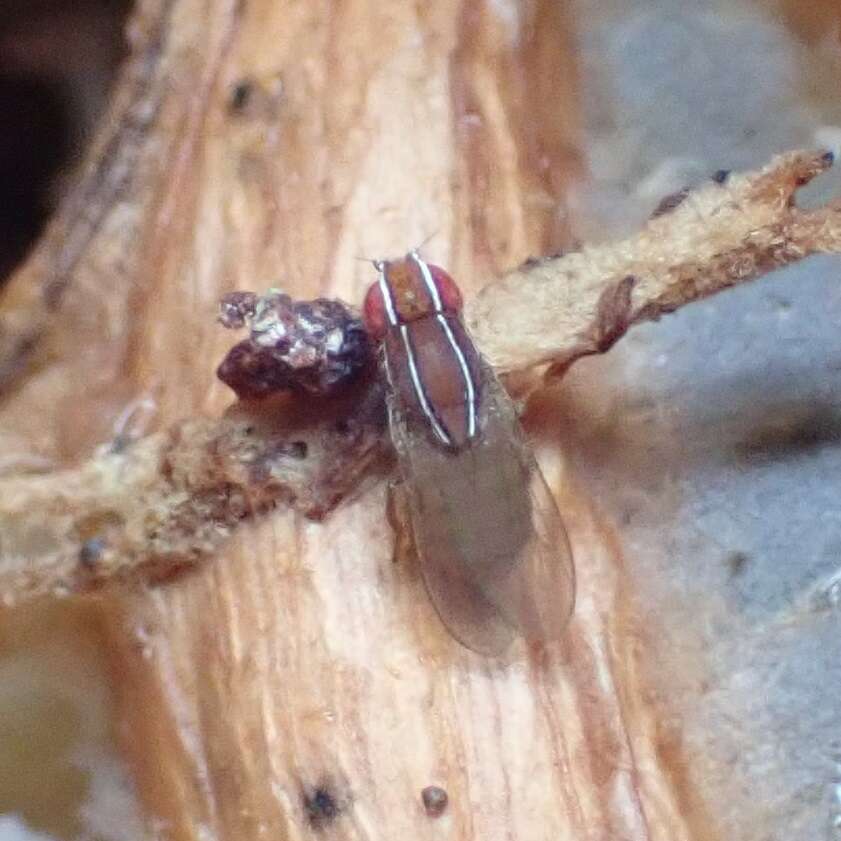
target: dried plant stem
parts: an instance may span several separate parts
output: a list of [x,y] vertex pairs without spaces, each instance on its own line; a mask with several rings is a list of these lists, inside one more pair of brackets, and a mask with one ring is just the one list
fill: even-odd
[[[82,592],[115,578],[158,579],[209,556],[241,521],[282,501],[318,518],[349,493],[385,450],[382,398],[376,383],[368,383],[342,400],[319,406],[318,418],[294,403],[241,404],[225,418],[189,420],[120,452],[105,452],[77,468],[48,474],[7,477],[0,481],[0,597],[6,604],[45,594]],[[516,371],[547,362],[562,370],[581,356],[605,351],[634,323],[658,317],[683,305],[818,252],[841,252],[841,205],[834,203],[810,212],[793,206],[794,191],[832,164],[831,155],[795,151],[778,157],[766,167],[693,192],[673,210],[650,221],[638,235],[622,242],[586,248],[570,255],[533,261],[485,288],[466,308],[467,322],[481,348],[499,371]]]
[[265,401],[258,405],[240,404],[222,419],[189,419],[121,451],[103,453],[78,468],[42,475],[8,478],[0,482],[0,599],[5,605],[48,594],[65,595],[94,589],[113,579],[159,580],[210,555],[241,521],[284,501],[316,520],[350,492],[382,452],[384,421],[379,384],[368,382],[341,400],[321,402],[317,418],[299,407],[285,406],[283,400]]
[[589,247],[564,256],[531,262],[483,289],[466,307],[467,324],[489,361],[500,371],[515,371],[550,362],[563,368],[584,355],[604,352],[635,323],[655,319],[677,308],[816,253],[841,250],[841,204],[835,202],[815,210],[799,210],[792,201],[796,190],[832,165],[833,159],[830,153],[798,151],[780,155],[759,171],[733,175],[723,184],[714,182],[687,195],[672,211],[651,219],[637,235],[621,242]]

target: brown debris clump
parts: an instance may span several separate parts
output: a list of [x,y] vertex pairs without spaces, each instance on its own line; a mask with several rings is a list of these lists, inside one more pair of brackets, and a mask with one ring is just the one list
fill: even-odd
[[220,304],[220,323],[227,328],[237,329],[249,325],[250,335],[231,349],[217,369],[217,376],[231,388],[240,399],[258,399],[286,391],[318,395],[334,394],[353,381],[373,362],[373,348],[360,319],[343,303],[322,298],[311,301],[295,301],[288,295],[275,289],[262,296],[240,291],[227,294]]

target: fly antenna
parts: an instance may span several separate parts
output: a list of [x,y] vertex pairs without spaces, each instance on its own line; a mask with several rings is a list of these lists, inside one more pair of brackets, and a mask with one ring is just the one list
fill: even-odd
[[434,237],[438,235],[440,229],[436,229],[425,237],[420,243],[411,249],[410,253],[415,255],[419,255],[420,250],[426,246]]
[[354,259],[364,262],[370,263],[379,272],[383,270],[384,264],[383,260],[366,257],[357,255]]

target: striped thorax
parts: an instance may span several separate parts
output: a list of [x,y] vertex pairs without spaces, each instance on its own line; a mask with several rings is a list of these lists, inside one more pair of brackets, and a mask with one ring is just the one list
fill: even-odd
[[436,441],[447,448],[460,449],[476,438],[479,430],[479,402],[481,398],[477,353],[461,322],[461,296],[452,278],[442,268],[428,264],[413,250],[404,259],[377,263],[378,279],[366,296],[364,314],[369,331],[383,343],[391,384],[402,399],[401,403],[422,418]]

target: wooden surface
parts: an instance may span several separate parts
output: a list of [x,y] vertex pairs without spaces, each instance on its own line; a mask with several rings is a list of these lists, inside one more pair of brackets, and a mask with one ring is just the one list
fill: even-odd
[[[5,452],[61,464],[82,460],[112,436],[115,419],[133,399],[151,395],[158,409],[144,432],[193,414],[218,415],[232,400],[212,373],[231,340],[214,322],[216,300],[225,290],[279,285],[295,296],[331,295],[357,302],[371,277],[371,266],[354,258],[397,255],[434,233],[427,255],[450,267],[469,293],[501,269],[566,246],[564,185],[579,175],[573,34],[560,4],[546,0],[511,9],[477,3],[295,3],[276,0],[143,0],[131,25],[133,51],[88,168],[33,257],[9,286],[3,300],[1,434]],[[637,670],[637,634],[623,589],[620,542],[566,469],[551,398],[530,416],[542,463],[569,523],[580,583],[577,611],[566,639],[541,651],[515,647],[504,660],[487,660],[464,650],[441,630],[412,565],[394,564],[383,482],[372,482],[320,524],[282,509],[240,529],[214,562],[165,586],[108,597],[109,649],[122,741],[148,815],[172,839],[346,838],[559,839],[680,839],[694,837],[681,816]],[[420,791],[432,783],[448,790],[449,806],[438,819],[425,814]]]

